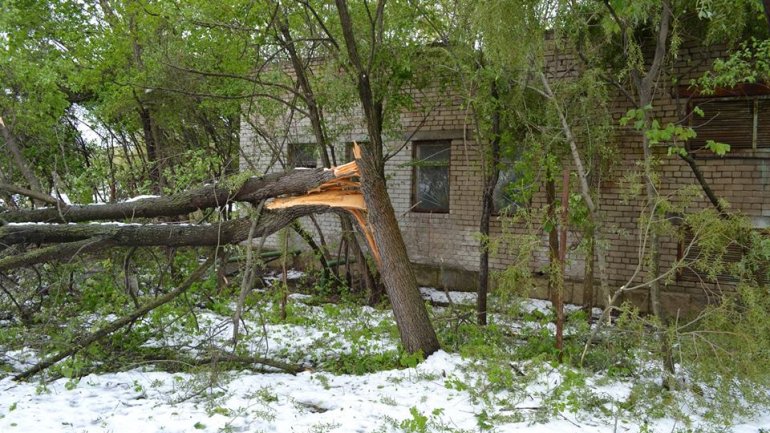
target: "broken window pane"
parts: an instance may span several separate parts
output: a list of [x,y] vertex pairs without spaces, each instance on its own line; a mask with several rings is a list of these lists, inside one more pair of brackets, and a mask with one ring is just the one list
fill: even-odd
[[519,194],[516,189],[518,178],[516,171],[512,165],[507,165],[500,170],[497,183],[493,192],[493,212],[496,214],[511,214],[515,212],[519,204],[518,199]]
[[413,206],[414,211],[431,212],[449,212],[449,174],[450,146],[448,142],[422,142],[424,143],[414,143]]

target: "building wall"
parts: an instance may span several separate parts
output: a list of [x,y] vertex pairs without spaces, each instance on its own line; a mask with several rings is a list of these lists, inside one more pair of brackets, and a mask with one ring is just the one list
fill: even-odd
[[[479,255],[478,238],[482,191],[481,154],[475,139],[471,112],[464,106],[461,98],[448,96],[445,91],[436,89],[416,96],[416,108],[401,115],[403,130],[392,134],[386,140],[386,154],[395,153],[385,167],[390,195],[410,257],[423,273],[438,276],[438,284],[471,286],[475,282],[467,277],[478,269]],[[645,201],[641,196],[629,194],[623,180],[630,174],[642,170],[637,162],[642,160],[641,138],[636,132],[620,129],[618,137],[618,161],[603,178],[598,202],[605,215],[608,264],[612,289],[627,284],[639,264],[639,221]],[[698,154],[699,167],[716,194],[730,203],[731,209],[751,217],[758,227],[766,227],[770,221],[770,150],[736,151],[724,158]],[[412,211],[412,143],[421,140],[448,140],[451,144],[450,169],[450,209],[448,213],[421,213]],[[717,283],[688,281],[672,278],[664,282],[664,302],[671,311],[704,305],[713,295],[732,288]],[[500,247],[490,260],[493,269],[500,271],[521,258],[517,254],[520,239],[514,235],[527,233],[522,225],[511,225],[509,219],[497,216],[491,223],[492,239],[501,240]],[[687,164],[677,157],[667,155],[663,146],[654,150],[660,162],[660,195],[673,197],[684,188],[697,183]],[[679,83],[687,83],[707,70],[712,59],[726,54],[724,50],[705,51],[693,44],[684,46],[670,74],[679,77]],[[653,116],[663,122],[678,121],[686,109],[686,102],[677,96],[673,85],[662,85],[657,91]],[[339,113],[333,123],[341,132],[335,141],[341,144],[336,155],[344,155],[344,143],[366,139],[365,128],[358,113]],[[266,166],[265,145],[247,126],[240,135],[245,155],[255,159],[257,167],[265,172],[284,169]],[[549,58],[549,73],[562,79],[579,73],[571,56],[554,51]],[[531,257],[523,258],[536,273],[545,270],[547,263],[547,235],[540,235],[538,247]],[[293,121],[283,146],[290,142],[313,142],[307,120],[300,119]],[[582,251],[572,250],[568,258],[567,278],[576,281],[583,280],[584,260]],[[661,269],[667,269],[677,258],[678,239],[663,238]],[[330,245],[336,241],[338,230],[337,217],[321,216],[319,222]],[[611,103],[615,123],[631,107],[619,92]],[[644,309],[649,301],[642,290],[627,297]],[[581,290],[572,284],[566,296],[574,302],[581,302]],[[545,192],[540,186],[533,198],[532,206],[537,207],[545,203]],[[710,207],[705,197],[695,197],[690,209]],[[570,233],[569,242],[573,246],[579,241],[580,233]],[[645,277],[643,268],[635,281],[640,282]],[[664,78],[661,83],[672,83]]]

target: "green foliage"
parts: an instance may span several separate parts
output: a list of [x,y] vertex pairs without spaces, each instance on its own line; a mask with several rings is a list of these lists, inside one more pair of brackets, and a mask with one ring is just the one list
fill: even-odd
[[403,420],[400,424],[401,429],[406,433],[427,433],[428,429],[428,422],[429,418],[419,412],[417,408],[413,406],[409,409],[411,418]]
[[704,94],[712,94],[716,87],[729,88],[741,83],[757,83],[766,82],[770,77],[770,43],[770,39],[759,39],[753,38],[748,41],[742,42],[739,47],[730,53],[729,57],[715,60],[711,70],[704,74],[704,76],[694,82]]
[[706,415],[721,423],[729,424],[734,416],[747,413],[770,403],[770,395],[765,391],[770,384],[770,369],[764,361],[770,351],[770,330],[766,318],[770,311],[770,303],[766,286],[740,285],[735,295],[727,296],[721,304],[708,307],[697,320],[675,330],[681,349],[681,361],[689,376],[698,380],[691,385],[698,388],[697,395]]
[[[652,105],[647,106],[639,109],[630,109],[619,121],[620,125],[625,126],[632,122],[635,129],[644,133],[648,140],[650,146],[662,144],[668,144],[668,156],[676,155],[687,156],[688,153],[684,145],[689,139],[696,138],[697,134],[694,128],[677,123],[669,122],[664,126],[656,119],[649,120],[649,114],[653,109]],[[711,151],[718,156],[725,156],[730,150],[731,146],[725,143],[717,142],[713,140],[707,140],[705,148]],[[704,115],[703,111],[696,106],[693,113],[700,116]]]

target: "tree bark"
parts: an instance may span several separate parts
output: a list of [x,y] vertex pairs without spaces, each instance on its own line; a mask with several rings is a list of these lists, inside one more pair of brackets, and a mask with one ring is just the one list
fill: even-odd
[[[482,213],[480,221],[480,231],[481,235],[480,248],[479,277],[478,283],[476,312],[478,325],[487,325],[487,301],[489,286],[489,250],[490,220],[494,206],[494,190],[499,179],[500,147],[500,109],[496,108],[492,116],[492,139],[490,143],[489,155],[485,170],[485,183],[482,201]],[[500,99],[496,83],[492,82],[491,96],[494,101]]]
[[[0,243],[5,245],[24,244],[59,244],[0,259],[0,271],[37,263],[69,260],[78,253],[90,252],[107,247],[150,247],[154,246],[183,247],[217,246],[236,243],[247,240],[251,221],[248,217],[224,222],[217,224],[195,225],[163,224],[78,224],[56,225],[34,224],[16,224],[0,227]],[[255,236],[262,237],[267,236],[290,224],[297,218],[314,213],[320,213],[332,210],[329,206],[303,206],[271,211],[265,210],[255,229]]]
[[550,230],[548,231],[549,261],[548,290],[548,295],[554,306],[556,302],[556,293],[558,289],[558,282],[554,276],[558,267],[559,255],[559,245],[558,224],[556,212],[557,207],[555,181],[554,176],[549,167],[546,167],[546,176],[545,184],[547,208],[546,216]]
[[585,260],[584,273],[583,290],[582,301],[583,307],[587,314],[587,320],[590,322],[592,318],[592,311],[595,304],[594,289],[594,269],[595,243],[593,226],[590,226],[585,232],[585,237],[587,244]]
[[5,192],[19,194],[39,201],[45,203],[56,205],[62,205],[63,203],[47,194],[3,182],[0,182],[0,190]]
[[562,362],[563,356],[563,336],[565,316],[564,315],[564,293],[566,277],[566,266],[567,244],[568,227],[569,221],[568,217],[569,201],[569,181],[570,173],[568,168],[563,167],[562,190],[562,201],[561,205],[562,209],[559,239],[559,282],[555,296],[554,307],[556,311],[556,328],[555,343],[559,362]]
[[729,212],[724,207],[709,184],[706,180],[704,175],[697,163],[693,155],[689,154],[679,154],[680,158],[684,160],[689,166],[699,184],[709,200],[723,219],[729,217]]
[[[369,79],[371,73],[361,62],[346,0],[335,0],[349,60],[355,72],[358,91],[367,126],[369,142],[361,145],[362,157],[357,160],[361,175],[361,189],[367,206],[369,223],[372,229],[375,241],[381,253],[380,273],[392,306],[403,344],[406,351],[412,353],[421,352],[425,357],[438,350],[440,346],[417,285],[385,183],[382,135],[382,101],[374,98]],[[377,46],[371,46],[370,50],[376,50]]]
[[[171,196],[149,198],[123,203],[26,210],[8,210],[0,214],[0,243],[5,246],[20,244],[59,244],[1,258],[0,269],[8,269],[42,262],[69,260],[79,253],[92,252],[106,247],[125,246],[131,247],[142,246],[214,246],[243,241],[247,238],[251,221],[247,219],[228,220],[217,224],[196,225],[184,224],[129,224],[112,222],[100,224],[60,224],[56,223],[106,220],[113,221],[141,217],[145,218],[182,215],[201,209],[217,207],[234,201],[257,202],[281,195],[302,194],[338,177],[343,178],[351,174],[341,173],[335,174],[335,170],[318,169],[314,170],[300,170],[259,178],[250,178],[237,188],[227,188],[226,183],[208,186]],[[289,224],[297,217],[333,210],[329,205],[294,206],[280,210],[266,211],[255,228],[256,236],[266,236]]]
[[223,206],[238,201],[255,203],[282,195],[303,194],[325,182],[335,179],[333,170],[317,169],[305,170],[299,169],[283,173],[250,178],[236,186],[227,186],[228,181],[202,187],[174,195],[111,204],[73,205],[63,207],[28,210],[7,210],[0,213],[0,220],[5,222],[30,223],[64,223],[103,220],[119,220],[184,215],[203,209]]
[[151,182],[151,186],[153,193],[160,194],[162,190],[160,159],[158,156],[158,146],[155,125],[150,112],[147,108],[143,106],[141,100],[136,100],[139,105],[138,110],[143,132],[144,139],[147,157],[148,170],[149,178]]

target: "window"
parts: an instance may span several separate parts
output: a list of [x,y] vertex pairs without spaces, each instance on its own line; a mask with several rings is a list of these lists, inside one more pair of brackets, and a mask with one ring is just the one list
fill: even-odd
[[288,155],[289,165],[294,168],[317,168],[318,164],[316,153],[316,145],[313,143],[290,143]]
[[413,183],[412,198],[413,210],[419,212],[449,212],[449,177],[450,143],[443,142],[415,142],[413,146]]
[[516,188],[516,184],[519,179],[515,169],[512,165],[507,164],[500,170],[498,180],[493,192],[493,213],[497,215],[504,214],[512,214],[519,207],[518,196],[520,195]]
[[696,150],[704,148],[708,140],[729,144],[732,150],[770,148],[770,100],[765,96],[757,96],[753,97],[743,97],[704,99],[693,101],[692,105],[696,105],[705,113],[702,117],[695,115],[690,123],[697,133],[697,137],[693,139],[688,143],[691,150]]

